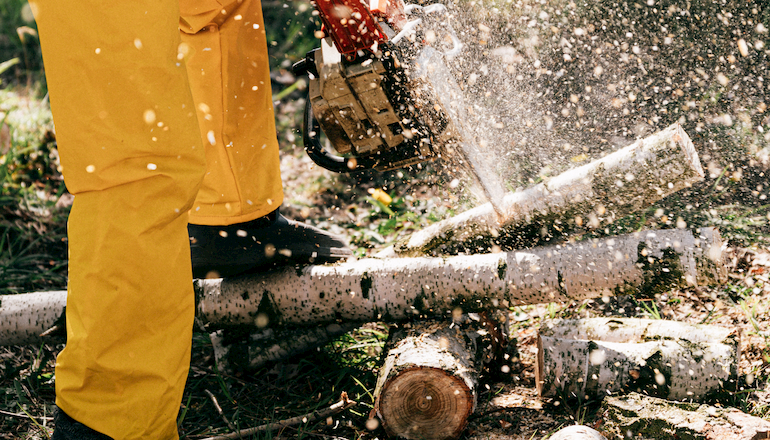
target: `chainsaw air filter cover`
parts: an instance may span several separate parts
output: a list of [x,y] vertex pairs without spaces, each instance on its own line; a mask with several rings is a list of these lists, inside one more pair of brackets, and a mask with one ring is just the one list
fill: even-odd
[[328,40],[322,40],[322,45],[312,55],[317,75],[311,75],[308,92],[313,115],[331,144],[338,153],[353,158],[351,169],[362,167],[383,170],[393,169],[432,159],[437,155],[433,145],[432,132],[425,122],[425,113],[421,107],[418,88],[414,80],[410,80],[394,48],[384,43],[378,52],[359,57],[352,61],[341,55]]

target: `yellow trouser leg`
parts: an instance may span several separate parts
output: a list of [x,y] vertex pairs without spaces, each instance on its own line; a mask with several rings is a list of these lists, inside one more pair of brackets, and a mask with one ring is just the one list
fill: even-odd
[[179,9],[176,1],[35,0],[32,5],[38,22],[58,142],[66,183],[76,200],[69,219],[70,271],[67,311],[68,344],[56,361],[57,404],[71,417],[116,439],[177,439],[176,419],[188,370],[194,310],[187,225],[189,211],[205,171],[203,148],[184,65],[177,57],[180,42],[178,30]]
[[189,52],[187,63],[191,88],[198,112],[201,133],[206,150],[207,172],[191,213],[190,223],[206,225],[226,225],[252,220],[275,210],[283,202],[283,196],[271,93],[266,40],[260,0],[180,0],[182,41]]

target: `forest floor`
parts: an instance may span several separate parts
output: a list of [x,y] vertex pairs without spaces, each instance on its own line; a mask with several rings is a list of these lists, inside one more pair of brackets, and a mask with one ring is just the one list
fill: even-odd
[[[539,399],[535,389],[534,368],[538,327],[549,320],[572,317],[607,316],[640,317],[736,327],[741,330],[740,382],[727,400],[718,402],[770,420],[770,266],[770,208],[764,168],[748,163],[735,178],[708,177],[686,201],[699,198],[706,207],[701,226],[718,226],[726,242],[725,256],[730,278],[724,285],[669,291],[651,298],[621,297],[510,308],[512,327],[511,341],[520,355],[512,370],[484,375],[476,412],[471,418],[463,439],[545,439],[559,428],[573,423],[594,424],[598,402],[565,402]],[[180,436],[189,439],[202,439],[305,414],[335,403],[343,391],[359,403],[351,409],[327,419],[247,438],[315,438],[372,440],[386,436],[382,429],[368,424],[378,362],[389,327],[383,323],[370,323],[329,343],[313,352],[251,372],[219,373],[207,334],[195,333],[193,359],[179,419]],[[428,163],[423,169],[345,176],[334,175],[312,164],[300,148],[289,146],[300,142],[295,116],[298,104],[290,102],[278,105],[278,122],[286,197],[282,212],[289,217],[306,221],[348,237],[357,257],[365,257],[414,231],[468,208],[474,202],[450,183],[459,176],[447,176]],[[49,439],[54,398],[53,359],[62,346],[47,344],[36,347],[0,347],[0,439]],[[43,265],[50,279],[35,281],[30,288],[51,290],[65,287],[61,271],[67,269],[60,245],[69,197],[54,186],[38,182],[39,191],[49,202],[49,211],[34,215],[20,203],[0,203],[5,224],[27,225],[29,231],[51,235]],[[663,201],[638,215],[637,230],[667,226],[663,214],[675,219],[685,201]],[[392,200],[389,204],[376,190],[386,192]],[[576,234],[567,239],[577,240],[587,234]],[[6,230],[3,237],[13,236]]]

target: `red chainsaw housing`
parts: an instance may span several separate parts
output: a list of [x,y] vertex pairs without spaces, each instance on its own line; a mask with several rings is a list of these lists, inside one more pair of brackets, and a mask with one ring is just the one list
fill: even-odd
[[379,24],[380,21],[385,21],[396,30],[400,30],[406,20],[403,0],[372,0],[371,8],[360,0],[316,0],[315,5],[324,26],[325,33],[332,38],[337,49],[342,55],[353,56],[359,51],[371,51],[374,45],[387,40],[386,36]]

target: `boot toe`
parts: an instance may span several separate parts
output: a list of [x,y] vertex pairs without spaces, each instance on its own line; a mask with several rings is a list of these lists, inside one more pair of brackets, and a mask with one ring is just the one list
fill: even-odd
[[188,225],[188,231],[190,236],[193,271],[194,278],[226,277],[268,269],[283,264],[321,264],[334,262],[351,257],[353,255],[344,238],[309,225],[287,219],[279,214],[270,223],[260,222],[254,228],[255,222],[225,226]]

